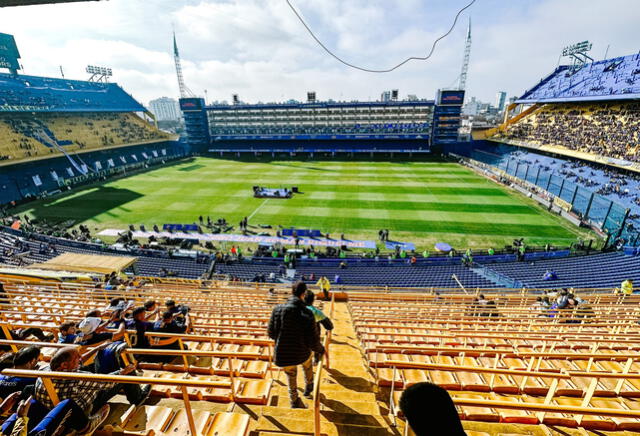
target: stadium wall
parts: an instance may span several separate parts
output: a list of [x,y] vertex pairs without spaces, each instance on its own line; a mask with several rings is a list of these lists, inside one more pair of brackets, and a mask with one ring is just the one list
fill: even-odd
[[[128,171],[142,170],[151,165],[160,165],[167,161],[181,158],[189,155],[189,149],[186,143],[176,141],[163,141],[149,144],[126,146],[72,155],[71,157],[79,163],[86,163],[89,172],[85,175],[81,174],[74,166],[67,157],[63,156],[34,161],[29,161],[1,167],[0,176],[0,206],[12,204],[16,204],[56,193],[63,189],[96,180],[102,180],[122,174]],[[94,163],[101,162],[102,169],[98,169]]]
[[328,140],[224,140],[212,141],[208,151],[212,153],[238,152],[243,153],[262,153],[281,152],[290,153],[294,152],[301,153],[359,153],[404,152],[429,153],[430,149],[429,139],[364,139],[342,140]]

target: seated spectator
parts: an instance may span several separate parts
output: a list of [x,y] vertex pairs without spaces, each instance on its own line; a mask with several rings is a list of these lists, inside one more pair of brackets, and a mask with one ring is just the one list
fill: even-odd
[[191,320],[188,313],[184,315],[181,313],[177,313],[167,310],[162,315],[161,320],[155,322],[153,331],[165,333],[180,334],[190,331],[191,325]]
[[49,411],[31,396],[18,405],[16,413],[10,416],[2,425],[2,434],[19,435],[60,435],[64,434],[91,435],[102,423],[107,417],[108,407],[104,409],[103,414],[95,414],[89,420],[74,401],[68,399],[60,402],[56,407]]
[[400,398],[399,405],[409,424],[416,436],[466,436],[455,406],[448,392],[441,387],[429,382],[422,382],[413,385],[404,390]]
[[108,321],[103,321],[98,310],[94,310],[87,313],[84,319],[78,324],[77,328],[80,339],[79,343],[82,345],[90,345],[109,340],[112,341],[117,341],[124,337],[125,323],[120,321],[118,329],[115,333],[113,333],[106,331],[107,325],[118,320],[116,317],[123,315],[120,311],[115,311],[112,316]]
[[165,302],[166,310],[168,311],[172,313],[172,314],[181,313],[185,315],[190,311],[189,307],[185,305],[176,305],[175,301],[173,300],[168,300]]
[[153,300],[150,300],[145,302],[144,306],[145,312],[145,320],[148,321],[152,319],[153,318],[157,318],[157,317],[159,313],[159,308],[157,302]]
[[5,352],[7,353],[3,353],[0,357],[0,371],[4,370],[5,369],[13,368],[14,363],[13,363],[15,355],[15,353],[11,352]]
[[154,323],[147,321],[147,314],[146,307],[138,307],[133,310],[133,328],[135,328],[136,332],[135,336],[132,340],[133,346],[136,348],[150,348],[150,343],[145,333],[149,331],[154,331]]
[[[129,404],[140,405],[148,398],[150,391],[150,385],[126,384],[70,379],[50,379],[58,394],[60,401],[70,399],[74,401],[91,420],[91,414],[108,415],[109,407],[107,402],[123,389]],[[69,372],[83,374],[91,374],[80,369],[83,358],[76,347],[66,347],[57,351],[51,359],[49,366],[45,371]],[[54,405],[45,388],[42,377],[37,379],[35,386],[35,399],[47,408],[52,409]],[[135,372],[135,365],[129,365],[114,372],[110,375],[129,375]],[[90,353],[96,352],[99,347],[95,347]]]
[[544,273],[543,278],[543,280],[546,281],[550,281],[557,280],[558,278],[558,276],[556,272],[554,271],[548,270]]
[[78,337],[76,333],[76,326],[75,322],[65,322],[59,326],[58,343],[67,344],[71,344],[75,343]]
[[[33,391],[33,387],[36,382],[36,378],[26,377],[20,377],[0,375],[0,398],[6,398],[11,394],[15,392],[22,392],[21,397],[26,399]],[[29,346],[19,350],[14,356],[13,361],[13,369],[31,370],[35,369],[38,363],[40,352],[40,348],[36,346]]]

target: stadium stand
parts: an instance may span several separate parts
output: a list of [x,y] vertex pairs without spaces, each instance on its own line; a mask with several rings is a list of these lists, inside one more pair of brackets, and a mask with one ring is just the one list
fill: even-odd
[[[626,255],[617,252],[561,259],[532,262],[492,264],[487,268],[519,281],[527,288],[559,288],[566,287],[613,288],[619,285],[624,279],[631,278],[640,281],[640,258]],[[558,276],[558,280],[546,281],[542,278],[546,271],[555,271]]]
[[16,112],[20,111],[37,112],[142,112],[146,109],[116,84],[92,82],[0,73],[0,88],[4,90],[0,96],[0,111],[5,112]]
[[637,145],[640,141],[640,104],[636,102],[611,102],[603,103],[547,104],[535,110],[517,122],[507,126],[505,130],[498,133],[495,139],[523,141],[533,146],[548,145],[586,153],[634,162],[638,161]]
[[123,172],[140,170],[150,165],[159,164],[188,154],[185,145],[178,142],[176,137],[159,130],[145,118],[148,114],[145,108],[116,84],[0,73],[0,188],[0,205],[48,195],[66,187],[113,176]]
[[[100,309],[104,321],[112,317],[114,296],[123,299],[135,307],[150,299],[160,302],[168,295],[179,295],[179,302],[188,307],[194,330],[189,333],[145,332],[153,347],[140,349],[133,329],[124,338],[135,345],[118,349],[126,362],[138,361],[139,373],[129,376],[5,369],[2,375],[77,380],[97,380],[151,385],[152,404],[130,405],[114,399],[100,434],[175,434],[191,427],[200,435],[246,436],[250,431],[328,434],[389,434],[393,421],[401,432],[405,425],[397,405],[402,389],[421,381],[433,381],[450,390],[468,435],[503,434],[532,434],[549,426],[559,426],[570,435],[573,428],[597,431],[638,431],[640,426],[637,398],[640,393],[640,377],[637,373],[640,338],[634,312],[639,298],[580,292],[576,308],[548,309],[535,306],[535,296],[521,293],[478,296],[461,295],[350,293],[348,302],[322,302],[324,311],[332,317],[337,327],[325,345],[331,344],[326,361],[315,369],[317,383],[309,410],[289,411],[284,404],[283,372],[270,363],[272,341],[264,336],[271,307],[282,301],[287,291],[278,290],[275,294],[232,287],[216,286],[205,289],[168,280],[164,283],[129,283],[127,289],[110,290],[89,284],[5,281],[0,327],[7,338],[0,345],[16,351],[29,345],[41,346],[40,367],[44,366],[63,344],[15,340],[12,332],[31,327],[58,334],[58,325],[63,321],[79,322],[88,311]],[[173,349],[154,347],[155,339],[177,341]],[[390,407],[392,422],[382,418]],[[74,346],[89,351],[93,346]]]
[[169,135],[154,128],[135,114],[125,113],[83,113],[79,114],[53,113],[44,113],[36,115],[15,114],[0,116],[0,132],[4,133],[1,152],[2,160],[16,162],[37,157],[50,157],[63,154],[61,147],[68,153],[118,146],[123,146],[161,140],[170,140]]
[[521,103],[546,102],[560,102],[586,100],[610,100],[628,98],[636,98],[640,93],[640,54],[634,54],[590,63],[573,72],[570,66],[561,66],[531,89],[523,94],[516,102]]

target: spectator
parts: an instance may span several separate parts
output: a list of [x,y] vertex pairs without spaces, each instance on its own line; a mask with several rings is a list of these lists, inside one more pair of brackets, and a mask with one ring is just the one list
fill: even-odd
[[330,282],[329,281],[326,276],[321,276],[317,283],[316,284],[320,289],[323,293],[323,297],[325,300],[329,300],[329,293],[331,286]]
[[155,322],[153,330],[158,332],[176,334],[182,334],[188,332],[191,327],[191,322],[189,314],[184,315],[180,312],[178,313],[167,310],[162,315],[161,319]]
[[[31,394],[37,379],[30,377],[17,377],[0,375],[0,398],[6,398],[11,394],[15,392],[22,392],[22,398],[25,398]],[[32,370],[36,368],[40,354],[40,348],[36,346],[29,346],[19,350],[14,356],[13,361],[13,369]]]
[[10,436],[28,436],[28,427],[29,419],[28,415],[31,404],[32,398],[30,395],[28,398],[21,401],[18,406],[16,412],[17,419],[13,426]]
[[313,314],[306,306],[302,299],[307,289],[305,282],[295,282],[292,287],[292,295],[286,303],[276,306],[272,312],[268,327],[268,336],[275,341],[274,356],[275,365],[282,368],[287,376],[288,382],[290,404],[292,408],[305,408],[304,404],[297,394],[297,366],[302,365],[306,386],[304,390],[304,397],[311,397],[313,390],[313,382],[312,359],[313,353],[324,354],[324,348],[318,339],[315,321]]
[[175,301],[173,300],[168,300],[165,302],[166,310],[174,314],[183,313],[181,314],[186,315],[190,310],[189,306],[183,305],[176,305]]
[[157,302],[153,300],[149,300],[144,303],[145,314],[145,320],[148,321],[152,319],[153,318],[157,318],[157,317],[159,313],[159,308]]
[[625,279],[621,284],[620,290],[623,295],[629,295],[633,294],[634,290],[633,285],[633,280],[631,279]]
[[58,339],[58,343],[67,344],[71,344],[75,343],[78,337],[76,333],[76,324],[73,322],[65,322],[59,326],[59,330]]
[[[313,305],[315,298],[315,294],[311,290],[307,290],[304,296],[303,300],[308,309],[313,313],[316,324],[316,328],[317,340],[320,341],[320,324],[328,331],[333,330],[334,326],[330,318],[329,318],[318,308]],[[314,356],[315,363],[318,363],[321,356],[316,353]]]
[[154,323],[147,321],[147,314],[146,307],[138,307],[133,310],[132,314],[133,320],[133,326],[136,331],[136,335],[132,342],[135,348],[150,348],[150,344],[148,339],[146,335],[146,332],[154,330]]
[[[149,397],[151,385],[126,384],[70,379],[51,379],[60,400],[71,399],[82,409],[88,418],[93,414],[108,415],[109,407],[107,402],[123,389],[130,404],[141,405]],[[66,347],[57,351],[51,359],[49,367],[44,370],[91,374],[88,372],[79,370],[83,359],[76,347]],[[54,405],[45,388],[42,378],[38,378],[35,387],[35,399],[50,410]],[[110,375],[131,375],[135,370],[135,365],[129,365],[114,372]],[[95,347],[92,353],[99,351],[99,347]]]
[[118,320],[122,313],[121,311],[114,311],[111,317],[107,322],[103,321],[98,310],[94,310],[87,313],[84,319],[78,324],[77,329],[79,331],[80,341],[80,345],[90,345],[109,340],[112,341],[117,341],[124,337],[125,322],[119,322],[118,330],[114,333],[106,331],[107,325]]
[[399,404],[400,408],[407,419],[410,427],[417,436],[466,436],[457,411],[453,402],[447,391],[441,387],[428,382],[422,382],[413,385],[404,390],[400,398]]
[[546,281],[553,281],[558,279],[558,276],[556,272],[551,270],[546,270],[546,271],[543,276],[543,280]]

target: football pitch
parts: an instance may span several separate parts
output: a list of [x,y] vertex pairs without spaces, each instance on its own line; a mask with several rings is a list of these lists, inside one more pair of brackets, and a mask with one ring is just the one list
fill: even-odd
[[[234,226],[247,215],[250,225],[271,225],[273,235],[277,226],[319,229],[335,238],[344,233],[347,239],[377,240],[378,229],[390,229],[390,240],[414,242],[419,250],[432,247],[435,242],[446,242],[459,249],[469,247],[500,247],[510,244],[514,238],[524,237],[527,245],[568,245],[580,237],[593,239],[594,234],[580,229],[546,211],[531,200],[496,184],[455,163],[424,161],[374,161],[232,160],[198,157],[100,184],[89,185],[64,194],[27,204],[18,213],[28,212],[32,217],[54,222],[72,220],[96,230],[110,228],[125,229],[128,224],[152,226],[173,223],[185,224],[197,222],[199,215],[215,220],[223,216]],[[290,199],[253,199],[253,185],[275,188],[298,186],[301,192]]]

